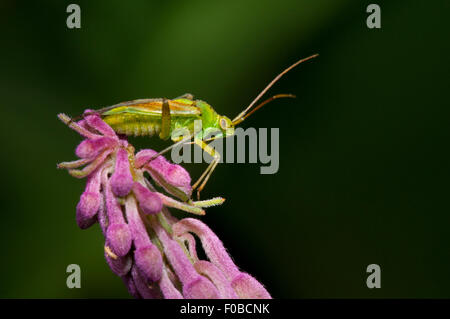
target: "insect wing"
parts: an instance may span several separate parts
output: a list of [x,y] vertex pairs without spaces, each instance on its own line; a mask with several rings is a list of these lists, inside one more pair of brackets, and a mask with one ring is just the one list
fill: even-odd
[[[161,118],[162,114],[162,99],[154,99],[152,100],[138,100],[127,102],[121,103],[117,105],[100,110],[102,116],[121,114],[127,113],[128,114],[136,114],[156,117]],[[197,116],[201,114],[200,109],[194,105],[195,102],[189,100],[183,99],[178,100],[169,100],[170,115],[173,117],[182,117]]]

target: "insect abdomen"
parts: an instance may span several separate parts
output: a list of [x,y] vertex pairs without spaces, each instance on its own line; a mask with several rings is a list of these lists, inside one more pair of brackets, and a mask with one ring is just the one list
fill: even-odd
[[161,129],[161,121],[152,117],[148,116],[132,114],[119,114],[115,115],[109,115],[103,118],[106,123],[112,127],[115,132],[120,134],[124,134],[128,136],[152,136],[160,133]]

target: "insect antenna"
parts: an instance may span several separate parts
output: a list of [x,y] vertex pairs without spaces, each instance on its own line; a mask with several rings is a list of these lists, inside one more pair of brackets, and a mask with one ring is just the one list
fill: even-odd
[[76,122],[83,119],[87,116],[92,115],[100,115],[105,112],[110,110],[116,107],[116,105],[112,105],[114,106],[110,106],[95,110],[89,111],[91,112],[86,112],[82,114],[75,117],[71,118],[70,123],[75,122]]
[[76,122],[81,121],[79,120],[85,119],[83,118],[87,115],[84,114],[74,117],[71,118],[69,123]]
[[296,96],[292,94],[277,94],[265,100],[252,109],[251,111],[237,119],[238,120],[233,120],[233,124],[235,125],[240,123],[250,116],[259,109],[266,104],[276,99],[281,98],[296,98]]
[[282,94],[276,95],[259,104],[250,114],[246,114],[261,98],[280,78],[288,72],[297,66],[302,63],[318,56],[318,54],[314,54],[306,58],[301,59],[290,66],[283,71],[274,78],[258,95],[250,104],[247,108],[234,118],[232,121],[233,124],[237,124],[240,123],[257,109],[261,108],[264,105],[278,98],[291,97],[295,96],[288,94]]

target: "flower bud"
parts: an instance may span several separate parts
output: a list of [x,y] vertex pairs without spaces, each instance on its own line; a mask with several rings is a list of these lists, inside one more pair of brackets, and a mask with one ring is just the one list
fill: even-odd
[[[147,171],[148,171],[152,178],[168,192],[178,197],[184,197],[185,199],[189,198],[192,190],[191,184],[191,179],[189,174],[182,166],[171,163],[162,156],[152,159],[157,153],[152,150],[143,150],[136,154],[136,162],[135,160],[136,167],[142,167]],[[180,191],[185,194],[179,194]]]
[[113,174],[110,179],[110,183],[112,188],[113,193],[117,196],[122,197],[126,196],[130,192],[133,185],[133,178],[130,170],[130,166],[128,158],[128,152],[124,149],[118,149],[116,157],[115,169]]
[[134,182],[133,191],[139,203],[139,206],[142,210],[144,214],[151,215],[156,214],[160,212],[162,208],[162,201],[160,197],[155,193],[151,191],[137,182]]
[[[93,115],[88,115],[84,117],[85,122],[93,129],[106,136],[108,136],[113,137],[117,139],[117,136],[112,128],[102,120],[98,114],[91,114]],[[85,115],[88,114],[95,112],[94,110],[86,110],[84,113]]]
[[219,293],[216,287],[206,278],[198,274],[179,244],[175,240],[171,239],[163,228],[154,222],[153,226],[164,248],[165,253],[177,276],[181,282],[183,287],[183,297],[192,299],[219,298]]
[[175,287],[168,275],[166,269],[163,269],[162,276],[162,277],[159,284],[160,286],[161,291],[165,299],[183,299],[183,297],[181,293]]
[[147,246],[141,247],[135,250],[134,255],[135,262],[140,271],[145,277],[149,283],[158,281],[161,277],[163,264],[161,255],[158,249],[155,245],[151,244]]
[[199,220],[191,218],[186,218],[173,225],[172,229],[175,236],[179,236],[188,232],[196,234],[200,239],[204,250],[210,261],[220,269],[228,280],[232,280],[236,275],[240,273],[237,267],[234,263],[220,240],[212,231],[209,227]]
[[195,263],[194,266],[198,273],[210,279],[218,290],[220,299],[236,299],[239,297],[233,289],[230,283],[225,277],[218,267],[208,261],[200,260]]
[[154,299],[161,298],[160,293],[156,290],[153,287],[153,286],[146,282],[145,278],[143,276],[136,265],[134,265],[131,270],[131,275],[135,284],[137,290],[142,297],[142,298],[147,299]]
[[121,276],[125,276],[131,270],[132,262],[132,258],[128,255],[121,257],[115,256],[111,256],[107,253],[107,249],[105,247],[105,258],[110,268],[116,275]]
[[166,167],[165,176],[166,180],[172,185],[185,190],[186,194],[191,188],[191,179],[189,174],[182,166],[174,164],[169,164],[167,168]]
[[219,293],[217,289],[209,280],[204,277],[199,275],[196,279],[191,282],[183,287],[183,294],[186,299],[219,299]]
[[231,283],[231,285],[241,299],[271,299],[270,295],[264,287],[253,277],[246,273],[240,273]]
[[124,256],[127,254],[131,247],[132,241],[131,233],[127,224],[123,223],[111,224],[107,227],[106,238],[107,243],[111,250],[119,257]]
[[77,147],[75,153],[78,157],[83,158],[92,158],[98,155],[105,149],[113,146],[117,142],[113,138],[109,137],[102,137],[94,139],[86,139],[81,142]]
[[129,273],[126,275],[121,277],[130,295],[137,299],[141,299],[142,298],[137,289],[132,277],[130,273]]
[[81,196],[78,204],[76,208],[76,217],[77,225],[82,229],[87,229],[96,222],[96,214],[98,210],[100,203],[100,195],[97,193],[88,192],[84,192]]
[[127,254],[131,247],[132,243],[132,236],[128,224],[126,224],[124,219],[122,209],[112,192],[112,188],[108,181],[107,174],[103,174],[102,179],[106,202],[106,206],[108,221],[107,231],[105,235],[109,246],[113,253],[119,256],[123,256]]
[[101,174],[102,170],[100,169],[91,174],[88,179],[87,184],[85,190],[80,197],[80,200],[77,205],[76,212],[76,218],[78,226],[82,229],[85,229],[91,226],[96,220],[96,215],[100,207],[102,199],[100,192],[100,184]]
[[125,210],[129,227],[132,234],[134,244],[135,248],[145,247],[152,244],[150,240],[145,226],[138,211],[137,205],[135,200],[133,196],[127,196],[125,203]]

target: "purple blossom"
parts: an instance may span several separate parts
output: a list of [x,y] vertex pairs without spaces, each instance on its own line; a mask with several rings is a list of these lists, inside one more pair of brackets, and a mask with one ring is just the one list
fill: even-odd
[[[163,298],[170,299],[193,298],[271,298],[268,292],[258,281],[248,274],[239,270],[228,254],[219,238],[200,220],[192,218],[177,219],[170,214],[168,207],[174,208],[198,215],[205,215],[203,208],[221,204],[224,200],[219,197],[208,200],[195,202],[190,199],[192,191],[190,174],[181,166],[171,163],[162,156],[158,156],[156,151],[148,149],[135,153],[133,146],[119,136],[98,116],[87,110],[84,119],[78,122],[74,122],[64,114],[57,115],[61,120],[85,138],[76,148],[75,153],[80,159],[75,161],[59,163],[57,168],[64,168],[74,177],[87,179],[86,187],[76,208],[76,220],[79,227],[85,229],[98,222],[105,238],[104,253],[105,258],[112,271],[121,277],[130,294],[136,298]],[[198,260],[195,236],[199,239],[208,260]],[[156,190],[155,185],[164,190],[165,194]]]

